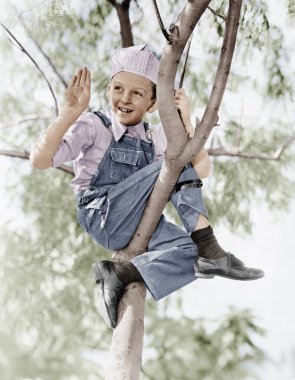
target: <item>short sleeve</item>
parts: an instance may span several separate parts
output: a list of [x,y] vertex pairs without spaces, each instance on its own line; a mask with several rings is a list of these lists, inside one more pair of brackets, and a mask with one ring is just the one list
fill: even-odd
[[64,136],[53,158],[53,167],[57,167],[69,161],[76,159],[80,153],[87,149],[93,144],[95,137],[97,133],[101,132],[101,128],[96,128],[97,118],[93,113],[87,112],[89,113],[82,114],[77,120],[69,129]]

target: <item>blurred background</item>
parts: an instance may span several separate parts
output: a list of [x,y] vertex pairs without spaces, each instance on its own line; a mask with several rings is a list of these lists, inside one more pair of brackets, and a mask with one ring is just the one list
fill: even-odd
[[[0,242],[0,371],[2,380],[103,380],[112,335],[97,312],[97,300],[91,272],[91,263],[112,255],[93,243],[76,222],[74,196],[68,185],[72,175],[61,170],[50,169],[45,172],[32,169],[27,157],[36,139],[48,126],[64,103],[64,94],[67,83],[77,68],[86,65],[92,72],[91,111],[107,107],[106,89],[109,79],[109,58],[113,49],[122,46],[118,13],[129,14],[130,23],[121,27],[135,43],[149,43],[160,57],[165,41],[156,19],[151,2],[140,0],[120,1],[80,0],[1,0],[0,69]],[[294,181],[295,137],[294,117],[295,25],[295,1],[244,1],[235,53],[229,80],[219,115],[219,126],[214,128],[206,145],[211,155],[212,175],[204,181],[204,192],[211,222],[221,245],[250,266],[262,268],[266,274],[264,279],[245,283],[218,278],[197,281],[157,303],[147,296],[145,319],[145,338],[142,371],[142,380],[266,380],[295,380],[295,289],[294,285],[295,249],[294,237],[295,215]],[[210,93],[222,42],[227,1],[212,1],[194,32],[184,85],[190,97],[193,117],[202,116]],[[166,29],[176,20],[186,1],[157,0]],[[172,220],[178,221],[174,211],[169,205],[165,212]],[[158,114],[147,121],[159,123]]]

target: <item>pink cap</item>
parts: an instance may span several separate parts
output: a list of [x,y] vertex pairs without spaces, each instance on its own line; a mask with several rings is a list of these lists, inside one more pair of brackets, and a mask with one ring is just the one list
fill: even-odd
[[134,46],[120,49],[115,51],[112,57],[112,66],[111,77],[118,73],[123,71],[132,73],[140,75],[145,77],[151,81],[156,84],[158,75],[159,67],[159,61],[154,53],[150,49],[147,45],[138,45]]

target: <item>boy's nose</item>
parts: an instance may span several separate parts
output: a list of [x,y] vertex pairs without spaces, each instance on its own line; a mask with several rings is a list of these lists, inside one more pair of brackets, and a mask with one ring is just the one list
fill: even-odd
[[123,97],[122,95],[121,101],[125,103],[130,103],[131,99],[130,93],[126,91],[125,93],[124,91]]

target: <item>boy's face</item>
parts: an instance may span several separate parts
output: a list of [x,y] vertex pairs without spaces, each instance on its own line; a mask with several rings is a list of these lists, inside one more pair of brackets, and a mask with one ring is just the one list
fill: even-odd
[[148,111],[153,112],[152,107],[156,101],[152,99],[152,82],[148,79],[140,75],[127,72],[118,72],[112,79],[108,87],[108,95],[111,107],[119,122],[124,125],[136,125],[141,121],[145,113]]

